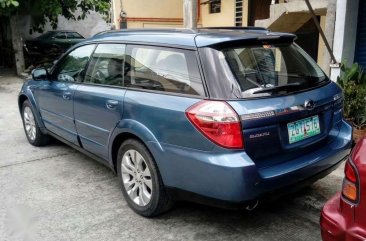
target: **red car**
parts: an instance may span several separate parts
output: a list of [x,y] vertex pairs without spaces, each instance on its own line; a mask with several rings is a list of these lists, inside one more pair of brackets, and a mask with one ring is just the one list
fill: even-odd
[[345,165],[345,177],[343,183],[342,192],[338,194],[328,201],[323,208],[320,221],[321,227],[321,233],[323,241],[362,241],[366,240],[366,137],[355,146],[355,147]]

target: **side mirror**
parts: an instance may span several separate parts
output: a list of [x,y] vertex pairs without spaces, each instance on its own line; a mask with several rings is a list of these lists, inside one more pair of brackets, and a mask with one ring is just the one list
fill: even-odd
[[32,76],[33,80],[47,80],[49,75],[47,69],[45,68],[37,68],[32,71]]

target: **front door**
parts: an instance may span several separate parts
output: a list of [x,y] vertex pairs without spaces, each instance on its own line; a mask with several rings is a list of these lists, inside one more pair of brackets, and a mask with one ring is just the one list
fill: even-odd
[[126,91],[123,87],[123,71],[125,48],[125,44],[99,44],[93,54],[84,78],[76,90],[74,97],[74,106],[75,122],[77,131],[84,149],[107,160],[108,154],[109,138],[114,129],[122,117],[123,105],[123,99]]
[[73,105],[74,93],[77,87],[77,83],[76,82],[79,77],[83,75],[83,71],[88,61],[90,56],[96,45],[85,45],[74,50],[60,60],[55,67],[50,76],[50,80],[44,81],[42,87],[38,89],[37,95],[42,118],[47,129],[57,135],[74,144],[78,144],[77,138],[77,134],[74,122]]

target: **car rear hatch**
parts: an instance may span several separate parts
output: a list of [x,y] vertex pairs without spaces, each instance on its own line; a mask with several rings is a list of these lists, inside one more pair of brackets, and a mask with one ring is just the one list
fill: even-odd
[[[331,131],[337,131],[337,125],[341,119],[342,99],[339,87],[335,83],[330,83],[326,85],[312,90],[292,95],[270,98],[229,101],[229,103],[240,116],[242,126],[246,152],[256,164],[259,169],[263,168],[267,168],[281,163],[290,161],[317,149],[332,141]],[[311,107],[309,103],[313,104]]]
[[[216,36],[225,36],[215,42],[206,44],[203,36],[195,39],[200,47],[200,56],[205,59],[203,66],[208,83],[208,88],[212,99],[225,99],[240,116],[243,133],[245,151],[251,158],[259,169],[270,169],[275,166],[282,166],[283,163],[301,159],[300,157],[320,149],[334,140],[337,135],[341,125],[343,101],[342,92],[338,85],[330,81],[314,60],[297,45],[293,43],[295,35],[266,32],[248,31],[244,34],[238,31],[221,32]],[[296,163],[295,165],[299,168],[305,163]]]

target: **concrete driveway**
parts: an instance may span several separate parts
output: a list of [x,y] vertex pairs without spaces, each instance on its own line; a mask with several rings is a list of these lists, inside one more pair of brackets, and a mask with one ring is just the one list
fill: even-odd
[[123,198],[118,181],[111,171],[93,160],[58,142],[46,147],[36,148],[27,143],[17,106],[17,95],[23,81],[6,73],[0,68],[0,240],[231,240],[267,240],[320,240],[320,232],[318,223],[320,210],[325,201],[340,189],[343,175],[343,166],[325,178],[290,198],[284,199],[259,208],[252,212],[223,210],[189,203],[178,203],[172,211],[157,218],[151,219],[140,217],[130,210]]

